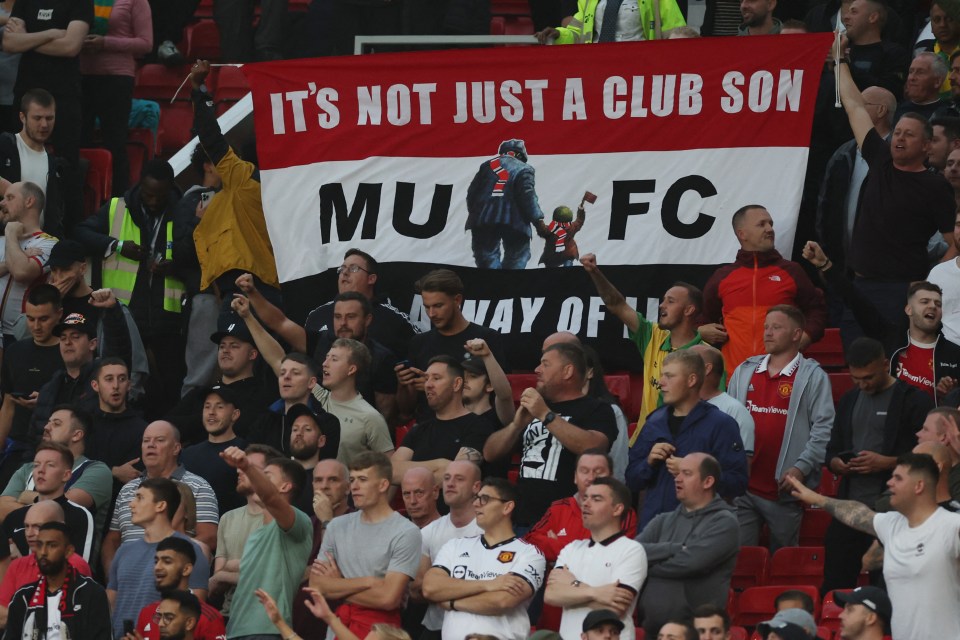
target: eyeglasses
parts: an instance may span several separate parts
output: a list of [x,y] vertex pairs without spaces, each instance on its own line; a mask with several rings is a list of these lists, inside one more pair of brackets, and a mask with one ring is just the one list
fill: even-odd
[[474,494],[472,498],[473,502],[479,502],[482,506],[486,506],[491,500],[499,502],[507,502],[504,500],[488,494]]
[[361,271],[369,274],[369,271],[359,266],[359,265],[354,264],[352,265],[343,265],[339,267],[336,272],[338,276],[346,271],[351,274],[355,274]]
[[158,624],[162,622],[166,625],[168,625],[176,619],[177,615],[173,613],[162,613],[156,612],[153,617],[153,621]]

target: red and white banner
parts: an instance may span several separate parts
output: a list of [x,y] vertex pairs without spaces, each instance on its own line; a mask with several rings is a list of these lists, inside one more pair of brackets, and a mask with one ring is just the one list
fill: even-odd
[[[576,238],[581,253],[596,252],[609,265],[681,264],[708,265],[731,261],[737,247],[728,221],[738,207],[752,202],[766,206],[774,217],[781,252],[792,245],[808,151],[813,106],[831,34],[742,38],[712,38],[603,45],[499,48],[331,58],[245,65],[252,87],[264,206],[282,281],[308,276],[339,265],[345,248],[362,245],[382,262],[429,262],[475,267],[470,232],[465,230],[468,188],[482,166],[496,156],[503,140],[522,139],[535,174],[535,190],[547,224],[558,205],[575,210],[586,190],[597,195]],[[527,269],[535,269],[545,241],[533,234]]]

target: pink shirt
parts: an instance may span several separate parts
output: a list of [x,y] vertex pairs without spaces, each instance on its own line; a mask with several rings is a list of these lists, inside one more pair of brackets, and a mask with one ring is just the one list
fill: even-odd
[[107,33],[104,37],[104,49],[98,52],[82,51],[80,57],[81,73],[85,75],[116,75],[135,76],[136,65],[135,58],[149,53],[153,47],[152,20],[151,10],[147,0],[115,0],[109,20]]

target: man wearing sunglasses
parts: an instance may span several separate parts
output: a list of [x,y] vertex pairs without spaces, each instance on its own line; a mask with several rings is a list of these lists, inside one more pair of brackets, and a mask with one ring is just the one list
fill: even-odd
[[477,525],[484,532],[481,536],[453,539],[441,548],[433,564],[424,577],[423,595],[444,609],[442,638],[464,637],[472,633],[486,634],[505,640],[521,640],[528,635],[530,622],[526,610],[530,600],[543,583],[546,559],[536,547],[516,537],[513,529],[512,516],[517,504],[516,488],[506,480],[499,478],[486,478],[474,498]]

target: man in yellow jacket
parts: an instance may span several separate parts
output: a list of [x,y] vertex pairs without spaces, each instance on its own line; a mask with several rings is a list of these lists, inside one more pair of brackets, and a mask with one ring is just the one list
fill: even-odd
[[[549,27],[536,34],[541,44],[584,44],[600,42],[616,42],[659,39],[665,31],[685,25],[685,20],[676,0],[578,0],[577,12],[566,26],[554,28]],[[659,6],[659,22],[655,9]]]

